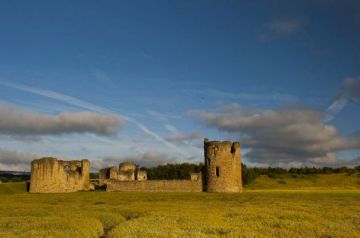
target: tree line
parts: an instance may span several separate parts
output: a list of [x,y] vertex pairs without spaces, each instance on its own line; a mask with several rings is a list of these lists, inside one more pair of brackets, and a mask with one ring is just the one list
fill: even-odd
[[147,176],[148,180],[163,180],[182,179],[190,179],[190,174],[193,173],[197,173],[201,171],[203,167],[203,163],[197,164],[186,163],[182,163],[180,164],[169,164],[161,165],[154,167],[142,167],[141,170],[143,170],[147,171]]
[[[332,168],[330,167],[310,167],[292,168],[288,169],[277,167],[269,167],[265,168],[259,167],[249,167],[242,163],[242,177],[243,185],[249,184],[257,178],[258,176],[265,175],[271,178],[274,178],[280,175],[284,175],[288,174],[295,178],[307,175],[318,174],[346,173],[349,174],[360,173],[360,165],[353,168],[345,167]],[[203,163],[196,164],[186,163],[179,164],[169,164],[161,165],[154,167],[142,167],[141,169],[147,171],[148,180],[161,180],[184,179],[190,179],[190,173],[196,173],[201,172],[204,166]],[[0,181],[5,182],[25,181],[29,179],[29,176],[5,176],[3,174],[1,178],[0,176]],[[89,178],[98,178],[98,173],[91,173]]]
[[[290,175],[294,178],[306,175],[318,174],[322,174],[343,173],[352,174],[358,172],[360,173],[360,165],[353,168],[345,167],[334,168],[328,167],[310,167],[292,168],[288,169],[277,167],[249,167],[244,164],[241,164],[242,168],[242,179],[244,186],[250,183],[258,177],[262,175],[266,175],[271,178],[286,174]],[[190,173],[197,172],[201,172],[204,165],[203,163],[197,164],[183,163],[181,164],[171,164],[161,165],[154,167],[149,168],[143,167],[142,170],[147,170],[148,180],[175,179],[190,179]]]
[[278,167],[269,167],[265,168],[253,167],[248,167],[244,164],[242,164],[242,180],[244,185],[249,184],[259,176],[266,175],[271,178],[274,178],[280,175],[290,175],[294,178],[296,178],[307,175],[322,174],[346,173],[347,174],[360,173],[360,165],[353,168],[345,167],[331,168],[333,167],[308,167],[292,168],[286,169]]

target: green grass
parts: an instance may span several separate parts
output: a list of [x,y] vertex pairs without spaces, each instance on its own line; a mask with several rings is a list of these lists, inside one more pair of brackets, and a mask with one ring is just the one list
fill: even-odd
[[189,193],[174,193],[84,192],[61,194],[30,194],[21,189],[22,184],[0,184],[0,237],[22,237],[26,238],[37,237],[166,237],[242,237],[250,238],[261,237],[265,238],[312,237],[324,238],[345,237],[359,237],[360,231],[360,189],[307,189],[297,190],[281,188],[276,190],[262,189],[247,189],[243,194]]
[[11,182],[7,183],[1,183],[0,186],[0,195],[3,194],[9,194],[22,193],[26,192],[26,183],[22,182]]
[[360,189],[360,173],[355,173],[350,175],[346,174],[331,174],[309,175],[276,175],[271,178],[269,176],[265,175],[257,177],[252,183],[247,186],[248,189]]

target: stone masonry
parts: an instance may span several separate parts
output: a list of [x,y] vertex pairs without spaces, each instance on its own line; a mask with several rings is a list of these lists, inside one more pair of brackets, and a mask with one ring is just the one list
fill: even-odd
[[58,160],[54,158],[47,157],[47,158],[38,159],[31,162],[30,193],[49,193],[72,192],[83,190],[89,190],[89,180],[90,162],[87,160],[80,160],[68,161]]
[[204,141],[204,146],[205,182],[205,191],[210,192],[241,192],[242,190],[241,168],[240,147],[240,142],[218,141],[208,141],[206,138]]
[[[113,166],[99,170],[99,185],[106,187],[107,191],[140,191],[163,192],[231,192],[236,193],[242,191],[241,168],[240,143],[227,141],[209,141],[205,138],[204,143],[204,167],[202,173],[192,173],[189,180],[147,180],[147,175],[146,171],[142,170],[134,163],[121,163],[118,170]],[[53,158],[42,158],[31,162],[31,171],[30,192],[37,193],[72,192],[83,190],[89,190],[90,186],[89,174],[90,170],[90,162],[87,160],[64,161]]]
[[115,166],[113,166],[99,170],[99,184],[100,186],[105,184],[108,180],[127,181],[140,181],[147,180],[147,172],[143,170],[140,170],[136,165],[136,164],[128,162],[123,162],[125,163],[120,163],[118,172]]

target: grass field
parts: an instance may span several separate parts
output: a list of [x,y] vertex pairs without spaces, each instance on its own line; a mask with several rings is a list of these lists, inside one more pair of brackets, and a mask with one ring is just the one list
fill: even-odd
[[247,189],[311,189],[360,189],[360,173],[348,174],[344,173],[342,174],[325,174],[303,175],[291,175],[287,174],[274,176],[271,178],[265,175],[263,176],[259,176],[254,182],[247,186]]
[[248,188],[243,194],[187,193],[163,193],[83,192],[63,194],[29,194],[24,191],[25,185],[21,184],[0,184],[0,237],[155,237],[275,237],[317,237],[321,238],[344,237],[360,237],[360,191],[356,186],[352,189],[316,189],[312,188],[299,190],[275,188],[276,190]]

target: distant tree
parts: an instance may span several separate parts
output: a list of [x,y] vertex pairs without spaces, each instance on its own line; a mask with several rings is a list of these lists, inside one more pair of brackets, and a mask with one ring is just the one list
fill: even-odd
[[360,173],[360,165],[359,165],[355,167],[354,166],[354,170],[355,170]]
[[26,181],[24,180],[20,177],[12,177],[10,181],[13,182],[21,182]]
[[[242,179],[243,185],[247,185],[253,182],[258,176],[262,175],[266,175],[271,178],[281,178],[285,175],[290,175],[294,178],[297,178],[313,174],[321,174],[342,173],[346,173],[350,175],[357,171],[360,172],[360,166],[357,166],[353,169],[345,167],[336,168],[326,167],[306,167],[294,168],[286,169],[278,167],[269,167],[265,168],[261,167],[254,167],[248,168],[245,164],[241,164],[242,174]],[[200,164],[183,163],[181,164],[166,164],[148,168],[146,167],[140,168],[147,171],[147,176],[149,180],[170,179],[190,179],[190,174],[194,172],[201,172],[204,164],[200,163]],[[95,178],[96,174],[90,175]]]
[[341,168],[336,168],[334,169],[334,173],[347,173],[352,169],[350,169],[346,167],[339,167]]
[[322,169],[322,173],[327,174],[329,174],[333,173],[333,169],[330,167],[323,167]]
[[155,180],[159,179],[160,180],[164,179],[168,180],[177,179],[190,179],[190,174],[194,172],[201,172],[203,165],[202,163],[198,164],[184,163],[180,163],[182,164],[167,164],[149,168],[145,167],[143,167],[140,169],[147,171],[147,178],[150,180]]
[[253,182],[260,174],[261,169],[260,171],[258,168],[249,168],[244,164],[242,162],[241,166],[242,170],[242,182],[244,186],[249,184]]
[[1,176],[0,177],[0,181],[6,183],[4,182],[8,182],[8,178]]

